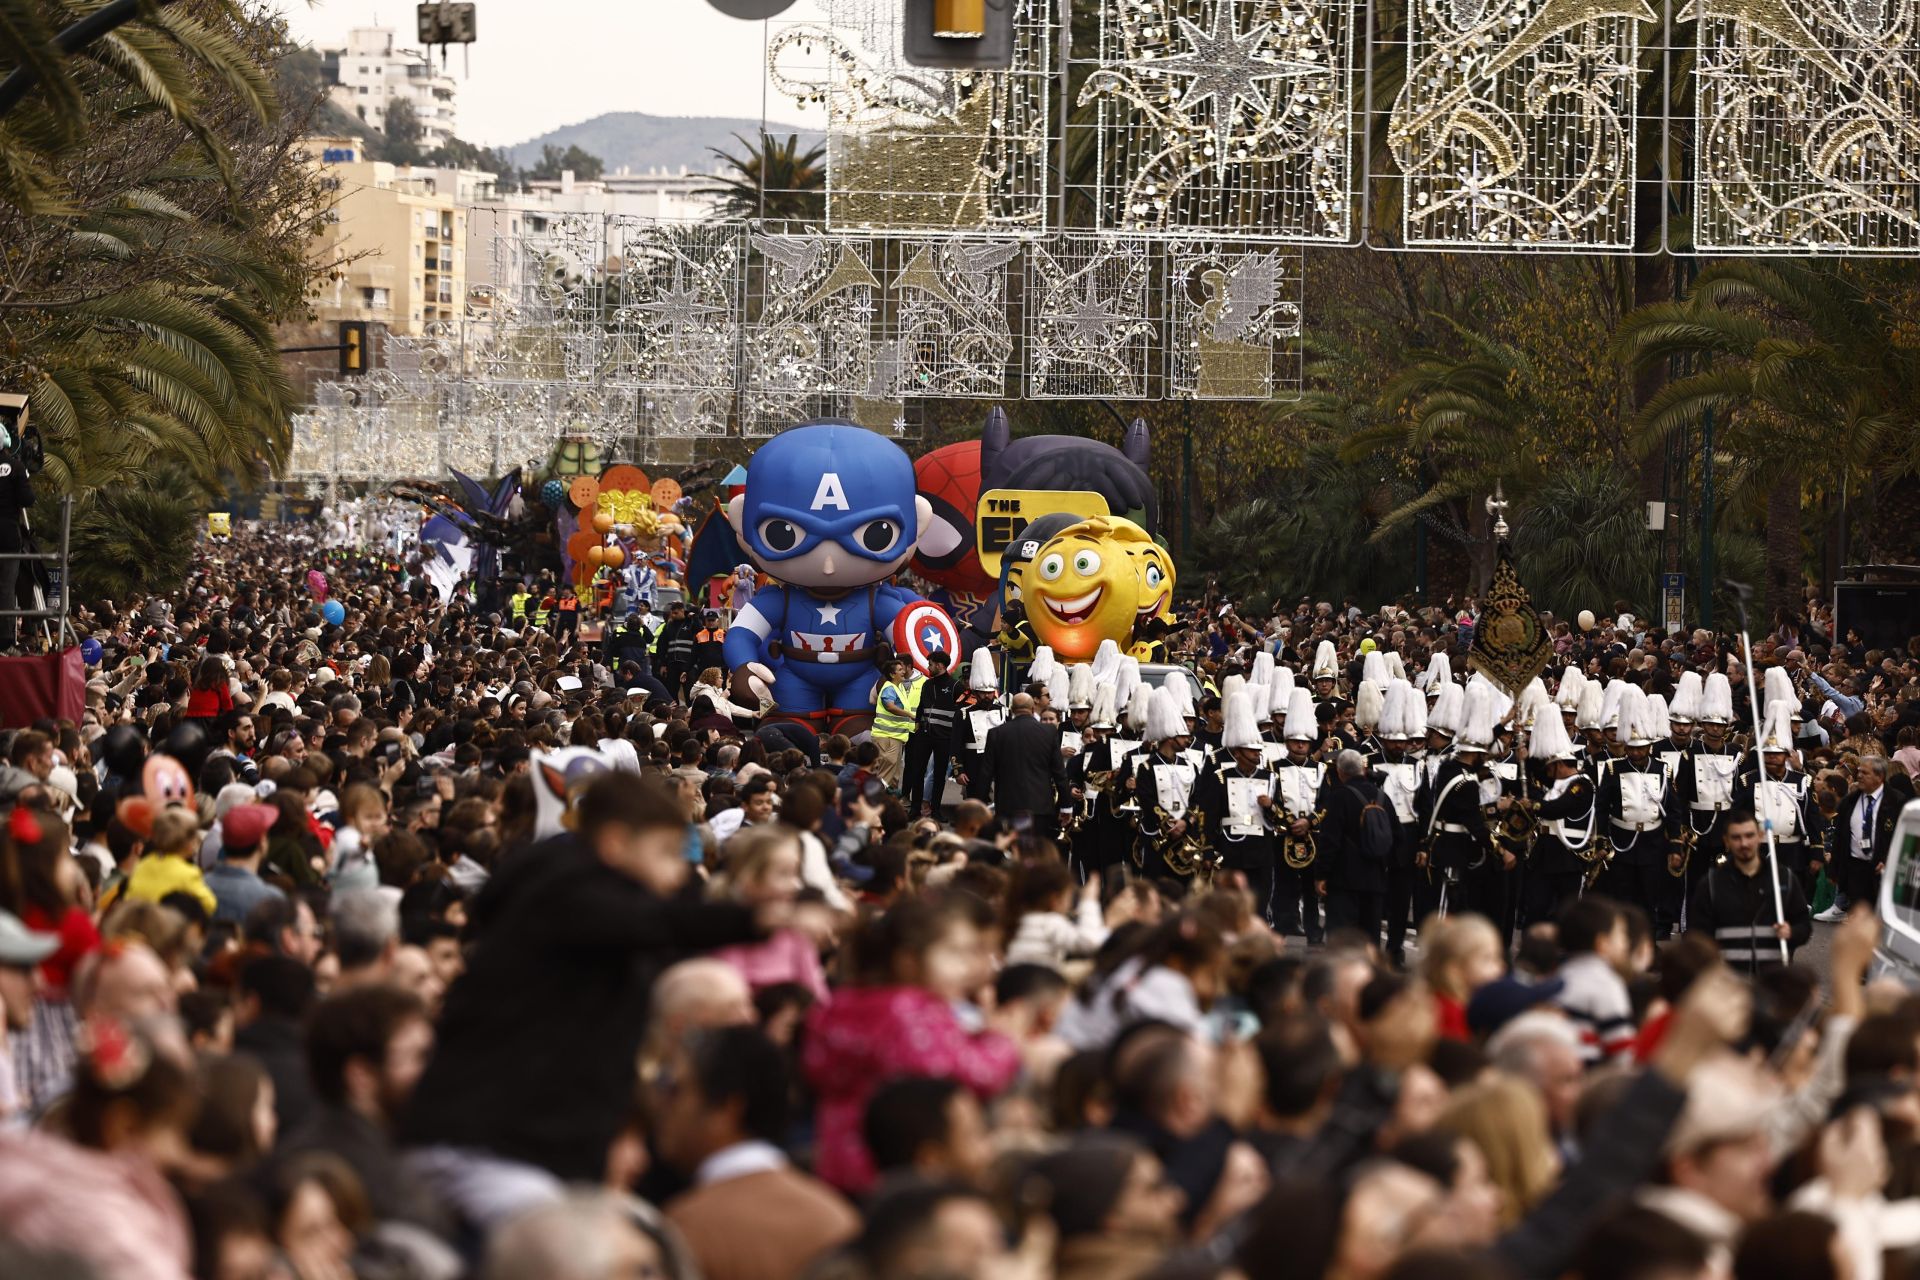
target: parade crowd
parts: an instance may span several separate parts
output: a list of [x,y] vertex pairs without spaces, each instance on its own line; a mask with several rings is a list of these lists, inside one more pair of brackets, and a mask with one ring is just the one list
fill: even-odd
[[1621,604],[1546,625],[1553,660],[1517,694],[1471,667],[1482,602],[1233,601],[1208,591],[1080,665],[1036,645],[1015,606],[990,646],[884,666],[871,705],[803,724],[782,722],[764,685],[724,665],[725,610],[612,595],[603,609],[537,578],[462,584],[448,603],[405,555],[322,547],[308,526],[235,524],[175,594],[77,608],[79,633],[97,645],[83,716],[0,733],[0,1277],[148,1280],[269,1278],[1167,1280],[1881,1280],[1920,1264],[1920,996],[1875,973],[1880,888],[1920,765],[1920,640],[1869,648],[1814,599],[1750,637],[1663,630]]

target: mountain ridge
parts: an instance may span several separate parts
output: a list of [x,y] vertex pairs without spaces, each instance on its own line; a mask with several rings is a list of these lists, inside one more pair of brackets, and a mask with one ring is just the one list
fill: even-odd
[[[553,145],[563,149],[575,145],[603,160],[609,174],[624,167],[636,172],[657,168],[709,173],[717,164],[709,148],[738,149],[736,134],[751,140],[763,125],[759,119],[704,116],[662,116],[639,112],[608,112],[503,148],[516,165],[529,166],[538,160],[545,145]],[[824,141],[822,131],[769,121],[767,131],[776,136],[799,134],[803,147]]]

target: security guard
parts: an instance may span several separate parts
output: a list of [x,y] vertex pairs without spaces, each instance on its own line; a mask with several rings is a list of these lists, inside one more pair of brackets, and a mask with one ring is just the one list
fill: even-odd
[[511,616],[515,622],[523,624],[526,620],[528,608],[533,598],[523,581],[518,589],[510,598]]
[[895,657],[887,666],[887,677],[877,695],[871,734],[880,754],[875,766],[876,773],[888,787],[899,791],[904,774],[904,759],[907,744],[915,728],[923,681],[914,677],[909,662]]

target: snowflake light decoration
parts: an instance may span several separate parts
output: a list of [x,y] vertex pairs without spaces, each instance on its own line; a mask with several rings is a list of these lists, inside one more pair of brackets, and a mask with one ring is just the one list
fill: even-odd
[[1145,398],[1148,394],[1152,340],[1158,329],[1149,301],[1152,260],[1145,240],[1131,237],[1060,236],[1030,246],[1027,255],[1027,397],[1037,399],[1088,397]]
[[1096,103],[1096,225],[1109,231],[1204,232],[1214,236],[1340,242],[1353,235],[1353,138],[1354,8],[1352,0],[1107,0],[1101,5],[1099,55],[1079,94],[1080,104]]

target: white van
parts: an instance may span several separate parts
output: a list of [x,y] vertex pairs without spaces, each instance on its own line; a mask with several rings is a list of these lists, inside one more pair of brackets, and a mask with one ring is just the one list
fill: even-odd
[[1882,882],[1879,905],[1881,936],[1873,969],[1874,976],[1892,976],[1911,988],[1920,989],[1920,801],[1907,803],[1899,817],[1890,847],[1888,868]]

